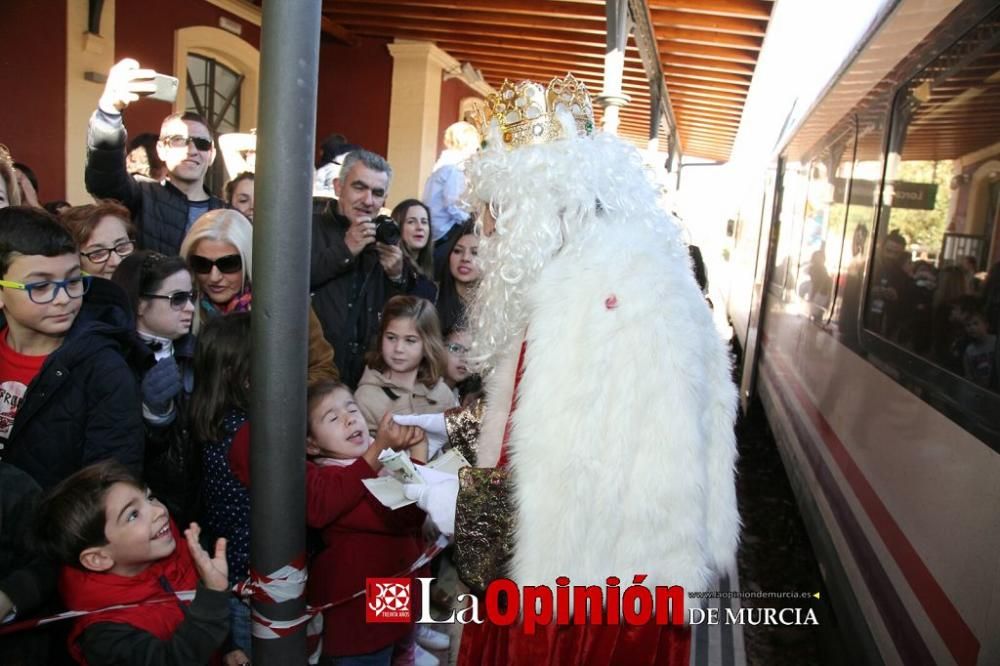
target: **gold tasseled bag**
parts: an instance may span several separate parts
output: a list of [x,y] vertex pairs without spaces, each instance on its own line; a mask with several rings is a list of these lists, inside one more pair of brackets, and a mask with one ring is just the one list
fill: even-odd
[[453,560],[461,579],[476,593],[483,593],[490,582],[506,575],[507,566],[513,550],[514,509],[509,492],[509,470],[501,468],[481,468],[467,467],[459,471],[460,486],[455,519],[455,545]]

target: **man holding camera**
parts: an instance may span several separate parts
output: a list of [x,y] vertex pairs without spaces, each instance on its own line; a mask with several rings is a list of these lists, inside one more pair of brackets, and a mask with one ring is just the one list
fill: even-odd
[[341,380],[354,390],[364,370],[364,356],[369,339],[377,332],[380,314],[386,301],[394,295],[406,293],[414,281],[413,270],[404,262],[402,251],[398,244],[398,230],[389,218],[379,218],[379,211],[385,202],[393,171],[383,157],[365,150],[357,150],[348,154],[334,183],[337,200],[317,199],[314,211],[310,275],[310,288],[314,295],[313,306],[321,322],[327,339],[333,347]]
[[125,146],[128,141],[121,113],[131,102],[157,93],[156,78],[162,76],[149,69],[141,69],[134,59],[124,59],[111,68],[102,96],[88,126],[88,156],[85,174],[86,188],[94,197],[120,200],[130,211],[139,232],[138,242],[141,248],[176,256],[187,230],[198,216],[211,209],[225,207],[224,202],[205,189],[205,176],[216,155],[211,131],[202,117],[192,112],[170,114],[162,123],[156,152],[166,165],[167,175],[162,182],[133,178],[127,171]]

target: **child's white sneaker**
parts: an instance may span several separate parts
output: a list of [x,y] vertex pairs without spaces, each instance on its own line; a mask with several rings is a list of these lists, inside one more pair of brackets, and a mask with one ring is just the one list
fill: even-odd
[[450,645],[450,637],[425,625],[417,625],[416,632],[416,641],[418,645],[429,650],[439,651],[448,649]]
[[432,654],[426,650],[418,643],[418,644],[414,646],[414,666],[439,666],[440,660]]

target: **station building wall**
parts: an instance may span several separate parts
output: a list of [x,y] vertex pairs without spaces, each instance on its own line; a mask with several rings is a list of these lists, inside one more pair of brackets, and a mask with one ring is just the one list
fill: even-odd
[[15,160],[29,165],[39,178],[39,195],[43,201],[62,198],[66,184],[63,149],[66,136],[65,120],[66,108],[66,51],[61,47],[65,43],[67,12],[62,2],[8,2],[0,2],[0,26],[4,27],[3,47],[0,52],[0,142],[9,148]]
[[[179,31],[198,27],[227,38],[241,40],[240,56],[244,62],[253,59],[260,46],[259,18],[246,4],[221,0],[173,0],[167,3],[132,0],[105,0],[99,36],[87,34],[88,3],[79,0],[53,0],[44,2],[0,2],[0,25],[18,28],[5,31],[4,48],[0,53],[0,89],[5,103],[0,104],[0,141],[9,147],[16,160],[29,164],[39,176],[42,201],[63,198],[77,204],[89,201],[83,179],[87,119],[95,107],[104,85],[88,79],[87,71],[104,76],[112,64],[125,57],[135,58],[142,66],[183,78],[177,55]],[[393,63],[384,40],[361,38],[352,47],[321,37],[317,118],[317,142],[336,131],[346,135],[348,139],[384,155],[387,149]],[[125,120],[131,136],[144,132],[158,133],[161,119],[173,110],[167,103],[145,100],[128,107]],[[240,24],[240,36],[223,33],[219,27],[222,17]],[[256,109],[248,109],[249,98],[244,101],[245,131],[256,124]],[[260,63],[253,63],[258,70],[247,74],[256,84]]]

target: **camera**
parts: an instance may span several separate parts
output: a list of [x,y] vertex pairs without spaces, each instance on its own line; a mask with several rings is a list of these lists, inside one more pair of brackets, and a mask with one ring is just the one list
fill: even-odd
[[376,241],[387,245],[398,245],[400,238],[400,231],[394,220],[390,217],[386,215],[379,215],[371,221],[376,225],[375,234]]

